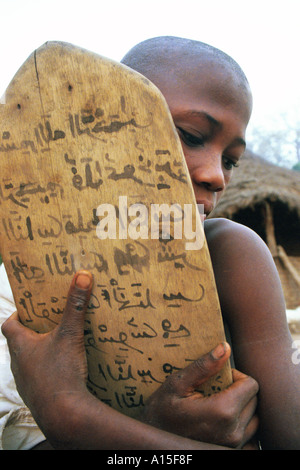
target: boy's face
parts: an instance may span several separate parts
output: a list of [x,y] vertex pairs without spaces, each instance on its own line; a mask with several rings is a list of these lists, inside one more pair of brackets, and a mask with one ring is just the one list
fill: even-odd
[[199,70],[193,76],[193,72],[187,73],[169,74],[168,77],[155,77],[154,82],[166,99],[179,135],[190,174],[197,203],[203,204],[206,217],[212,211],[223,193],[232,175],[233,170],[245,150],[245,134],[251,111],[252,102],[250,90],[240,84],[240,80],[234,78],[218,65],[210,64],[199,75]]

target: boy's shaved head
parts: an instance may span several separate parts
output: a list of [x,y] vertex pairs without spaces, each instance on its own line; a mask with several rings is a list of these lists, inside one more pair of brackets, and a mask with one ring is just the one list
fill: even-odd
[[239,65],[227,54],[207,44],[193,40],[169,36],[164,36],[146,40],[132,48],[125,56],[121,62],[146,77],[160,90],[168,106],[180,140],[191,178],[197,203],[203,204],[206,216],[212,211],[228,184],[233,170],[245,150],[245,135],[252,108],[252,97],[248,81]]
[[252,95],[248,81],[243,71],[236,61],[222,51],[203,42],[171,36],[163,36],[146,40],[133,47],[120,62],[146,77],[160,89],[170,107],[170,97],[171,89],[178,97],[182,95],[183,90],[190,91],[190,95],[196,97],[199,93],[199,88],[205,84],[207,92],[213,90],[214,97],[224,108],[234,101],[237,107],[245,109],[245,120],[249,120],[252,108]]
[[157,76],[161,77],[165,73],[166,79],[173,74],[186,74],[190,73],[191,65],[194,70],[200,72],[203,67],[207,68],[210,64],[215,64],[227,71],[227,77],[229,71],[235,77],[236,85],[244,87],[249,91],[249,85],[246,77],[240,66],[232,58],[222,51],[205,43],[199,41],[170,36],[163,36],[146,40],[133,47],[124,57],[120,62],[124,64],[140,73],[155,83]]

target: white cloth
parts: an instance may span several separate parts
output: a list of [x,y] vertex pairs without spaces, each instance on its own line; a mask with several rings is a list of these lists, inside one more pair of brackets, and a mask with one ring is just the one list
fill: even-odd
[[[39,443],[45,440],[45,437],[35,422],[29,410],[23,402],[16,389],[15,382],[10,367],[10,358],[6,340],[0,331],[0,450],[26,450],[30,449]],[[8,279],[3,263],[0,267],[0,325],[16,310],[16,308]]]

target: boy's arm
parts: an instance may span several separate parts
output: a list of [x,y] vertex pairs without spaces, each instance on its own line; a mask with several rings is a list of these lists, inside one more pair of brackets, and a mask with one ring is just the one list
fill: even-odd
[[264,242],[252,231],[248,228],[223,219],[214,219],[206,221],[206,235],[211,255],[223,315],[228,323],[232,339],[233,352],[236,365],[240,370],[256,379],[259,385],[258,404],[260,427],[260,438],[263,448],[284,449],[300,449],[300,366],[287,323],[284,299],[279,276],[271,255]]
[[[181,423],[182,411],[200,424],[199,429],[194,429],[193,422],[188,429],[189,421],[185,422],[182,431],[186,438],[158,429],[160,423],[156,420],[156,427],[131,419],[108,407],[89,393],[86,387],[87,370],[83,334],[84,314],[88,301],[90,287],[87,283],[78,287],[79,276],[76,284],[73,280],[64,314],[60,325],[50,333],[38,334],[20,324],[17,313],[4,323],[2,330],[8,341],[12,362],[12,368],[20,394],[43,432],[55,448],[103,449],[214,449],[219,447],[194,440],[194,431],[196,438],[201,437],[201,425],[204,421],[204,435],[212,442],[211,435],[215,438],[218,433],[212,430],[216,429],[219,433],[218,443],[224,442],[224,436],[237,447],[252,437],[256,427],[250,426],[250,435],[247,430],[252,418],[256,398],[257,386],[253,380],[245,377],[226,390],[222,400],[222,392],[216,397],[202,398],[200,393],[191,393],[191,389],[219,370],[228,358],[231,349],[225,346],[224,353],[215,358],[210,353],[172,379],[174,387],[159,391],[166,404],[170,398],[174,405],[171,410],[172,418]],[[226,410],[227,422],[221,426],[215,411],[221,408],[222,413]],[[206,412],[205,420],[201,420],[201,408],[203,414],[203,407],[214,412],[215,423]],[[151,409],[155,415],[159,412],[159,407],[152,403]],[[237,428],[237,418],[241,414],[242,427]],[[214,406],[215,400],[219,401],[219,406]],[[177,427],[177,435],[181,432]],[[225,405],[231,402],[231,407]],[[201,397],[204,402],[201,406]]]

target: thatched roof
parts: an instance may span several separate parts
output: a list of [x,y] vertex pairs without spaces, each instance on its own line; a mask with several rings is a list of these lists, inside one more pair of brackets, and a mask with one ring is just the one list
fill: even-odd
[[272,203],[279,201],[285,205],[291,210],[295,211],[300,218],[300,172],[291,170],[277,166],[269,162],[249,151],[246,151],[228,186],[224,195],[211,215],[213,217],[220,217],[231,218],[235,212],[248,208],[253,208],[264,201],[268,201]]

